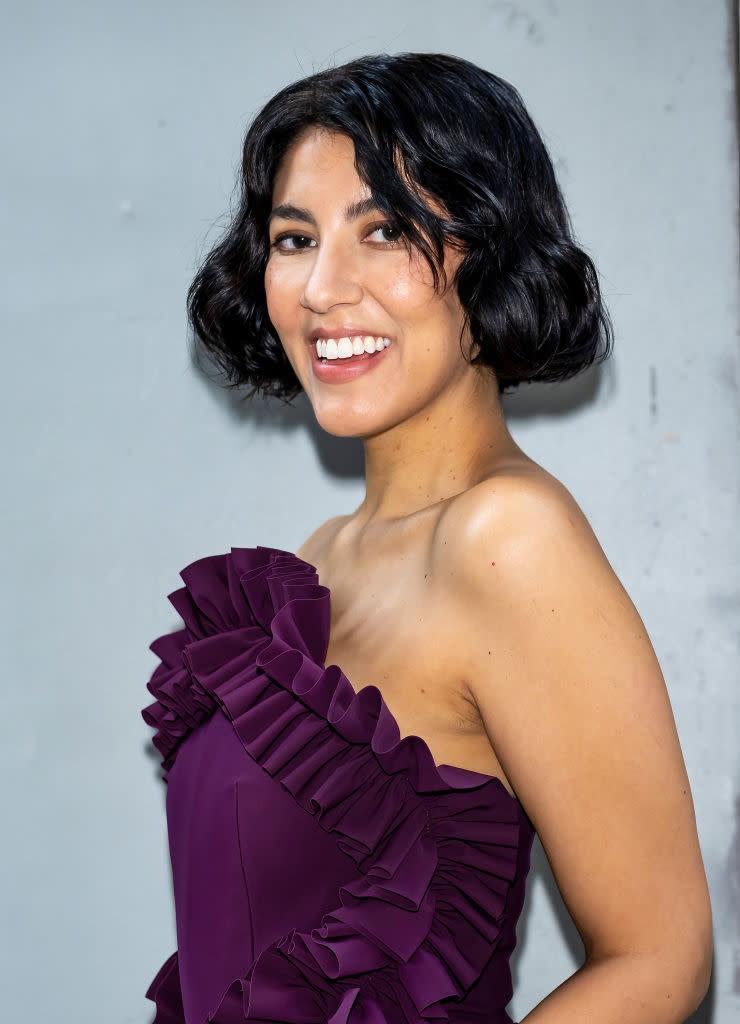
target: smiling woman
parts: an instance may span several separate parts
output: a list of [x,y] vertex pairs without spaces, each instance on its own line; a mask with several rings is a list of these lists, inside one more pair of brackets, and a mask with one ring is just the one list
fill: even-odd
[[587,953],[581,968],[528,1014],[525,1024],[681,1024],[706,992],[711,958],[711,916],[688,781],[663,678],[644,627],[572,495],[513,442],[499,396],[524,380],[563,380],[609,354],[611,331],[592,262],[574,241],[548,155],[515,89],[485,70],[444,54],[367,57],[298,82],[271,99],[249,128],[244,149],[241,205],[225,238],[207,258],[189,293],[189,310],[199,339],[232,382],[287,399],[303,391],[325,431],[364,440],[367,493],[357,509],[318,526],[295,554],[269,547],[242,547],[196,560],[181,571],[185,586],[169,596],[185,625],[151,644],[160,661],[148,685],[156,701],[144,710],[163,758],[179,947],[149,986],[159,1024],[318,1024],[509,1024],[510,971],[533,837],[538,832]]

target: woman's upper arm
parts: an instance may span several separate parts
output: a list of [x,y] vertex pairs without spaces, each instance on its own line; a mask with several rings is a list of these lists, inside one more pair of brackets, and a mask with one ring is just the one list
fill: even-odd
[[689,970],[706,971],[711,948],[711,917],[690,789],[666,687],[651,644],[638,613],[616,577],[578,506],[560,484],[546,482],[490,488],[479,496],[477,508],[456,528],[456,580],[469,639],[468,680],[498,759],[540,837],[565,902],[584,941],[588,957],[595,958],[623,953],[672,954]]

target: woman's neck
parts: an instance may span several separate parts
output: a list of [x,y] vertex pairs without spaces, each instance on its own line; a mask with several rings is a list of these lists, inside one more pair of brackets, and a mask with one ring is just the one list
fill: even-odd
[[364,441],[366,489],[365,497],[353,516],[355,524],[361,527],[404,518],[463,492],[487,477],[499,465],[513,457],[526,458],[511,437],[502,411],[497,384],[493,378],[476,372],[467,377],[465,386],[454,392],[447,392],[432,406],[428,406],[418,415]]

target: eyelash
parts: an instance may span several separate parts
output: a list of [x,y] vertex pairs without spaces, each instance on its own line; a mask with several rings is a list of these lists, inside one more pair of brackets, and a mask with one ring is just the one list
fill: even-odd
[[[276,237],[274,241],[270,244],[270,248],[287,252],[299,252],[312,247],[307,245],[302,245],[281,250],[281,243],[287,240],[301,240],[305,242],[309,242],[314,241],[309,236],[296,232],[284,232]],[[386,230],[392,232],[398,232],[398,237],[394,239],[388,239],[381,243],[383,246],[396,248],[401,245],[403,241],[403,235],[399,228],[391,222],[384,222],[373,227],[367,234],[373,234],[378,231]]]

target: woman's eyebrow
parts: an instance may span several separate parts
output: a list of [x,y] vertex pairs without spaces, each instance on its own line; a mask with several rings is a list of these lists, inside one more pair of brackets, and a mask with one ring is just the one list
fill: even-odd
[[[268,223],[278,217],[285,219],[304,221],[316,227],[316,221],[310,211],[290,204],[282,204],[273,208],[268,217]],[[346,208],[344,216],[346,221],[351,221],[359,218],[375,210],[380,210],[377,203],[371,196],[352,203]]]
[[376,201],[371,195],[363,199],[352,203],[345,209],[345,220],[350,221],[364,216],[371,212],[377,211],[380,209]]

